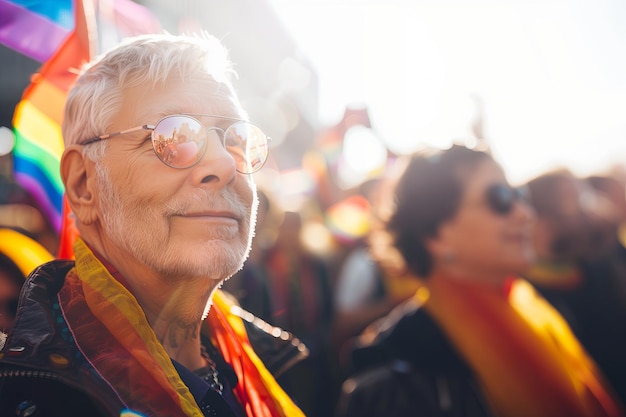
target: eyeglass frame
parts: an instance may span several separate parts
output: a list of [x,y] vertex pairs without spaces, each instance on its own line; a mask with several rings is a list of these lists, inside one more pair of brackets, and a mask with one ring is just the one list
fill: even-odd
[[[190,113],[175,113],[161,117],[154,125],[146,124],[111,133],[101,135],[92,137],[78,144],[80,146],[85,146],[100,141],[109,139],[126,134],[143,130],[147,130],[151,132],[150,137],[160,122],[168,117],[183,116],[188,116],[194,119],[198,117],[211,117],[220,119],[233,121],[233,123],[225,129],[214,127],[207,128],[206,125],[199,120],[195,120],[205,129],[215,129],[223,131],[222,140],[224,145],[227,130],[237,123],[242,122],[256,127],[265,137],[268,148],[271,141],[271,137],[267,136],[261,128],[255,124],[245,120],[233,117],[204,114]],[[194,163],[188,166],[182,167],[171,166],[160,158],[154,145],[154,140],[151,140],[153,150],[161,162],[167,166],[176,169],[184,169],[192,167],[197,164],[206,152],[206,146],[202,153]],[[247,175],[257,172],[267,163],[267,157],[257,169],[249,173],[238,170],[236,171]]]

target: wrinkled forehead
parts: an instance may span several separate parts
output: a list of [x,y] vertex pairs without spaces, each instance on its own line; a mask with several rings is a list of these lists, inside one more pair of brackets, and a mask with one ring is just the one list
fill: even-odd
[[138,124],[152,122],[170,114],[185,113],[210,114],[245,119],[246,115],[232,86],[226,82],[218,82],[209,75],[201,77],[187,78],[171,78],[165,82],[150,86],[141,85],[123,90],[121,110],[118,116],[132,117]]

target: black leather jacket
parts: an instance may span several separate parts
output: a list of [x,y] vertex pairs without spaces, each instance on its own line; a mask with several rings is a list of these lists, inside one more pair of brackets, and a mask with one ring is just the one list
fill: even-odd
[[365,333],[367,340],[354,350],[352,370],[348,379],[344,382],[338,404],[337,417],[382,417],[386,416],[403,417],[493,417],[470,369],[427,313],[414,300],[409,300],[395,309],[386,317],[377,322]]
[[[102,378],[98,376],[77,347],[59,309],[57,294],[63,285],[66,274],[74,265],[74,261],[56,260],[37,268],[25,282],[20,299],[15,324],[0,352],[0,417],[15,416],[62,417],[81,416],[120,416],[122,402]],[[270,372],[280,372],[307,356],[308,350],[296,339],[288,336],[287,341],[269,334],[274,328],[245,312],[241,311],[252,344]]]

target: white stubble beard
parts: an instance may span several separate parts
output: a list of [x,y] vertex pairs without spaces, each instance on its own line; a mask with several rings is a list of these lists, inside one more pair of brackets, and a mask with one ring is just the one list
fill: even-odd
[[[153,207],[144,205],[139,201],[124,201],[119,191],[112,183],[105,167],[100,162],[97,166],[97,181],[100,192],[100,206],[103,219],[103,230],[114,244],[167,279],[172,280],[184,279],[188,277],[195,277],[217,279],[221,281],[228,278],[241,269],[250,252],[253,233],[252,227],[255,225],[258,205],[256,186],[252,183],[253,200],[249,216],[244,204],[238,196],[232,192],[222,191],[221,198],[240,214],[241,221],[239,228],[247,237],[226,245],[225,240],[213,239],[207,243],[211,247],[194,254],[200,248],[192,248],[189,252],[169,251],[167,246],[168,214],[176,212],[183,204],[174,204],[161,213]],[[200,190],[193,198],[203,200],[204,204],[211,205],[213,200],[207,197],[206,191]],[[149,232],[150,231],[166,230],[166,235],[159,239]],[[151,219],[157,219],[157,224],[151,223]],[[200,263],[198,259],[205,259]],[[207,256],[207,251],[212,253]]]

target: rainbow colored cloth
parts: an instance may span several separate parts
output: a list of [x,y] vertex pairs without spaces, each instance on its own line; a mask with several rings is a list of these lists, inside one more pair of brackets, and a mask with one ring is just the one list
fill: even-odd
[[[73,246],[77,265],[67,275],[64,286],[59,293],[59,299],[62,310],[78,346],[95,369],[109,384],[130,410],[146,415],[181,416],[203,416],[193,397],[179,376],[166,352],[157,339],[134,296],[122,285],[116,281],[79,237]],[[233,368],[239,380],[234,392],[249,417],[305,417],[302,412],[285,393],[254,352],[247,337],[242,320],[230,312],[230,304],[218,290],[214,296],[211,310],[203,325],[203,330],[213,338],[225,359]]]
[[580,344],[565,321],[553,307],[543,299],[526,280],[511,278],[502,288],[466,279],[440,277],[429,281],[415,294],[416,298],[436,321],[477,376],[495,415],[503,417],[624,417],[624,410],[598,368]]

